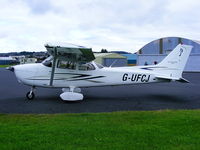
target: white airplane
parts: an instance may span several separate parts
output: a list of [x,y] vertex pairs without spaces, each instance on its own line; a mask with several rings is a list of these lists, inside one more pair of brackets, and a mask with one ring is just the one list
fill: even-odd
[[31,64],[18,65],[6,68],[14,72],[19,82],[32,87],[30,91],[26,95],[29,100],[33,100],[35,96],[34,92],[36,87],[57,88],[62,88],[62,92],[63,92],[60,96],[62,100],[68,101],[72,101],[83,100],[83,95],[80,88],[85,87],[111,86],[118,85],[138,84],[177,81],[184,82],[188,82],[186,79],[182,78],[182,73],[192,48],[192,46],[180,44],[162,61],[156,65],[143,66],[125,67],[103,67],[102,65],[98,64],[93,61],[95,58],[93,54],[92,49],[80,46],[69,44],[46,44],[45,46],[48,52],[51,56],[49,57],[41,63]]

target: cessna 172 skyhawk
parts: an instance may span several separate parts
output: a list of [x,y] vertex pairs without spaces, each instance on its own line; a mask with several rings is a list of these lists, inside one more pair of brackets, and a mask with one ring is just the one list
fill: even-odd
[[17,65],[6,69],[10,70],[14,72],[19,82],[32,87],[30,91],[27,94],[27,98],[31,100],[35,97],[34,91],[35,87],[58,88],[62,88],[63,93],[60,96],[62,100],[71,101],[83,100],[83,95],[80,88],[85,87],[110,86],[118,85],[139,84],[147,83],[166,82],[173,81],[188,82],[186,79],[182,78],[182,73],[192,48],[192,46],[180,44],[176,46],[174,50],[162,61],[156,65],[145,66],[123,67],[103,67],[102,65],[98,64],[93,61],[95,58],[93,54],[92,49],[80,46],[69,44],[46,44],[45,46],[48,52],[51,56],[45,60],[41,63],[31,64]]

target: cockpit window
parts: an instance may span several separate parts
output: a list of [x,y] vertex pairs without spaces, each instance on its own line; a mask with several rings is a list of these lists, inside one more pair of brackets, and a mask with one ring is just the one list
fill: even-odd
[[87,71],[88,70],[95,70],[95,68],[93,64],[89,63],[85,63],[83,64],[79,64],[78,69],[81,70]]
[[51,56],[47,58],[41,63],[47,67],[52,67],[52,63],[53,57]]

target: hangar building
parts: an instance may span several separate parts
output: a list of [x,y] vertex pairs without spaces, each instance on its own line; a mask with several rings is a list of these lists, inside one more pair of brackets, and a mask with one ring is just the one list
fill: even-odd
[[127,57],[127,65],[130,66],[136,66],[137,62],[137,54],[120,54],[123,56]]
[[96,59],[94,61],[107,67],[111,66],[116,67],[127,66],[127,57],[116,53],[94,53]]
[[15,59],[11,57],[0,57],[0,65],[10,65],[19,63],[20,62]]
[[158,63],[164,59],[167,55],[168,54],[180,43],[194,46],[191,52],[191,53],[185,68],[184,71],[200,71],[200,42],[198,41],[188,39],[179,37],[165,37],[167,38],[162,38],[151,42],[146,45],[139,50],[138,52],[137,61],[137,65],[151,65],[157,63]]

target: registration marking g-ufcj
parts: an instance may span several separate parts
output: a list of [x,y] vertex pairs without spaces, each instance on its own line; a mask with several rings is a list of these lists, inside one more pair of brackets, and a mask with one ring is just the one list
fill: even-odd
[[122,81],[126,81],[139,82],[149,82],[150,76],[151,75],[141,74],[131,74],[125,73],[122,77]]

